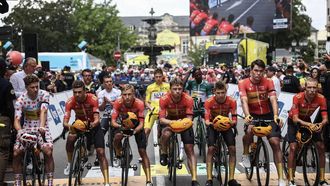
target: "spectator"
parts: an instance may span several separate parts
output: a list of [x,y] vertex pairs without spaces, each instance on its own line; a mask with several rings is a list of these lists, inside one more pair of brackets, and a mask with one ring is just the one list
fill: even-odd
[[274,87],[276,92],[276,96],[278,99],[281,92],[281,86],[280,81],[275,74],[276,74],[277,69],[275,67],[271,66],[270,65],[267,69],[267,71],[266,76],[271,79],[272,79],[273,83],[274,83]]
[[302,89],[300,85],[299,79],[293,75],[294,71],[294,70],[293,66],[289,65],[286,70],[286,74],[284,78],[283,79],[283,86],[281,90],[287,92],[293,93],[297,93],[301,91]]
[[55,87],[56,85],[57,92],[60,92],[68,90],[68,86],[65,80],[65,77],[63,73],[59,73],[57,76],[55,83]]

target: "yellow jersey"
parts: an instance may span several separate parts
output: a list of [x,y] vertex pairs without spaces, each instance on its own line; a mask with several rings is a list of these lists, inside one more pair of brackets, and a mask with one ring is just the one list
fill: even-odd
[[163,96],[170,90],[170,86],[169,84],[164,82],[160,85],[159,85],[155,82],[151,84],[147,87],[146,94],[146,96],[145,101],[149,103],[152,107],[159,107],[159,99]]

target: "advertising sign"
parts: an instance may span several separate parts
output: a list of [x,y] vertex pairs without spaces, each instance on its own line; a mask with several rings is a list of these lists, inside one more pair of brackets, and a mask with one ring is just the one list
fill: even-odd
[[272,1],[258,0],[190,0],[190,35],[193,36],[222,35],[234,35],[246,33],[267,32],[271,32],[276,29],[289,29],[291,22],[291,12],[292,0],[276,0]]

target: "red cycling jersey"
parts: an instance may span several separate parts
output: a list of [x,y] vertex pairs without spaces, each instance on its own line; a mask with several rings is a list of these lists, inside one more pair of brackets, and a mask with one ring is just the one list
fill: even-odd
[[269,99],[270,96],[276,96],[274,85],[272,80],[264,77],[262,77],[260,83],[256,84],[252,83],[249,77],[240,81],[238,85],[239,91],[241,97],[247,97],[248,99],[248,105],[250,114],[262,115],[267,114],[271,112],[270,108],[271,106]]
[[190,21],[192,22],[200,12],[201,11],[197,9],[193,11],[190,16]]
[[159,118],[166,118],[171,120],[175,120],[182,119],[187,117],[187,115],[193,115],[193,99],[186,93],[182,93],[181,99],[179,102],[175,103],[172,98],[171,95],[170,91],[169,93],[167,93],[162,97],[161,98],[159,102],[160,108],[159,114]]
[[139,119],[140,122],[143,122],[144,120],[144,103],[140,100],[136,98],[134,99],[132,104],[130,107],[126,107],[126,106],[124,103],[123,98],[118,98],[113,104],[113,110],[112,119],[116,120],[120,114],[123,114],[128,112],[132,112],[136,114]]
[[208,16],[205,12],[201,12],[194,18],[193,22],[195,25],[199,25],[202,21],[207,19],[208,17]]
[[215,117],[219,115],[226,116],[226,117],[230,115],[229,114],[230,112],[232,116],[232,120],[236,123],[237,123],[237,113],[236,108],[237,110],[237,105],[236,101],[229,96],[226,96],[225,102],[224,103],[220,103],[216,101],[215,96],[210,97],[212,98],[207,99],[204,105],[205,109],[205,120],[211,121],[212,122]]
[[298,115],[299,119],[303,120],[304,121],[310,122],[310,117],[318,107],[320,107],[320,111],[323,117],[327,115],[327,109],[326,100],[324,96],[318,93],[317,94],[310,104],[308,103],[305,97],[305,93],[304,92],[300,92],[293,97],[293,102],[292,107],[289,113],[289,118],[290,116],[291,120],[294,115]]
[[218,20],[214,19],[209,19],[205,24],[204,28],[203,26],[203,31],[207,34],[209,34],[213,28],[217,26],[218,24]]
[[69,120],[71,115],[71,110],[74,110],[76,119],[81,119],[79,120],[85,121],[90,120],[88,121],[93,122],[94,120],[94,113],[98,113],[99,112],[98,105],[98,100],[96,96],[90,93],[88,93],[87,92],[85,101],[82,103],[77,102],[74,96],[73,96],[66,102],[64,119],[65,119]]

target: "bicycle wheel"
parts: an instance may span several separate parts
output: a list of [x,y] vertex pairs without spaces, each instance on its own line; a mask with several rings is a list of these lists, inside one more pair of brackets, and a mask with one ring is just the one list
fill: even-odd
[[74,148],[72,159],[70,166],[69,179],[69,186],[74,185],[74,186],[79,185],[80,185],[82,180],[81,179],[81,168],[82,170],[81,163],[80,159],[81,161],[80,143],[77,143]]
[[108,140],[109,156],[110,157],[109,162],[110,166],[113,167],[114,155],[115,151],[114,153],[113,142],[113,132],[110,121],[109,124],[110,122],[110,126],[108,130]]
[[282,157],[283,161],[282,159],[283,163],[283,167],[284,171],[286,177],[288,177],[288,159],[290,147],[289,143],[284,138],[283,140],[282,147],[282,151],[283,159]]
[[123,149],[122,166],[122,186],[127,186],[128,180],[128,172],[130,165],[130,147],[128,143],[128,139],[125,139],[124,142]]
[[227,185],[228,179],[228,158],[227,154],[228,150],[226,145],[222,137],[219,139],[218,146],[218,150],[217,148],[218,154],[218,160],[216,168],[217,172],[218,173],[217,178],[219,181],[220,185]]
[[[268,186],[269,184],[270,171],[269,166],[269,153],[267,147],[265,143],[262,139],[258,139],[257,146],[256,165],[256,169],[258,184],[260,186]],[[263,181],[265,182],[262,182]]]
[[315,141],[314,143],[313,141],[308,144],[305,144],[303,148],[303,175],[305,183],[305,185],[311,186],[312,185],[317,185],[319,181],[320,171],[319,161],[319,157],[318,150],[317,152]]
[[179,146],[176,136],[173,141],[173,152],[172,157],[173,155],[172,159],[173,163],[172,167],[173,171],[173,176],[172,185],[175,186],[176,186],[176,175],[177,177],[176,173],[178,164],[178,158]]
[[255,152],[251,152],[250,150],[249,154],[250,162],[251,166],[250,167],[246,167],[244,168],[245,170],[246,177],[250,182],[253,176],[254,167],[256,159],[256,154]]
[[35,154],[36,165],[38,165],[38,167],[36,169],[38,181],[39,185],[44,185],[45,183],[46,176],[45,169],[44,155],[41,153],[37,153],[39,154]]
[[[23,177],[23,186],[32,185],[32,186],[36,185],[35,183],[36,179],[35,178],[36,168],[34,162],[35,162],[35,158],[32,154],[30,150],[31,149],[27,149],[24,154],[23,167],[23,173],[22,171]],[[27,167],[27,166],[31,160],[32,166],[32,170],[28,170]]]

